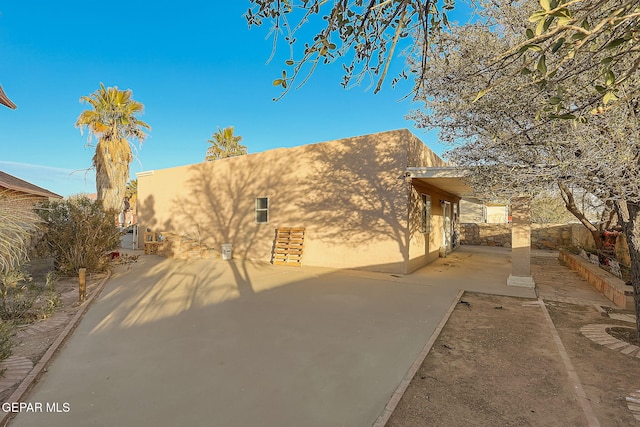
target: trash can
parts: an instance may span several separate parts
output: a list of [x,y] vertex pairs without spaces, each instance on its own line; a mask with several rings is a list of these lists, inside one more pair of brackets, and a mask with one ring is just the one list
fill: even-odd
[[230,244],[222,244],[221,247],[221,258],[225,260],[231,260],[232,258],[232,245]]

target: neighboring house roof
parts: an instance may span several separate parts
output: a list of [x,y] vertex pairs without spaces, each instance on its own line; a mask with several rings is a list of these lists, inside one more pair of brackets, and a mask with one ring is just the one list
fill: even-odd
[[1,86],[0,87],[0,104],[2,104],[12,109],[16,109],[17,107],[6,95],[3,90]]
[[1,171],[0,172],[0,187],[12,190],[39,196],[55,198],[61,198],[63,197],[50,191],[13,176]]

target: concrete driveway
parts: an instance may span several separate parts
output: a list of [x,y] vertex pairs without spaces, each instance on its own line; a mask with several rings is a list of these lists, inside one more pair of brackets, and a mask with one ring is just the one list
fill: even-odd
[[399,277],[387,274],[305,267],[291,268],[233,260],[180,261],[142,255],[136,265],[118,270],[30,395],[30,403],[57,403],[69,412],[20,413],[10,425],[18,426],[323,426],[371,426],[452,303],[461,288],[525,296],[532,291],[505,287],[509,272],[508,251],[488,253],[462,250],[411,275]]

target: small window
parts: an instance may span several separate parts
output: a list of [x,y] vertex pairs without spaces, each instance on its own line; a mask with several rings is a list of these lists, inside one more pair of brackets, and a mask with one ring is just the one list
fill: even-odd
[[268,197],[262,198],[256,198],[256,209],[255,207],[256,215],[256,223],[268,223],[268,212],[269,206]]
[[422,203],[421,210],[422,229],[422,233],[429,233],[431,226],[431,195],[421,194]]

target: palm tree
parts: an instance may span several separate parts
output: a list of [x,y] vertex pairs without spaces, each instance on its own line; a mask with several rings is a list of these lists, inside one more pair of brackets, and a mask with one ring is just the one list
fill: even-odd
[[106,88],[101,82],[100,89],[88,96],[83,96],[79,101],[88,103],[93,109],[83,111],[78,118],[75,125],[83,131],[86,126],[89,132],[89,144],[94,136],[97,140],[93,164],[96,170],[96,179],[97,199],[102,201],[106,209],[122,210],[123,201],[125,196],[126,184],[129,179],[129,165],[133,158],[133,151],[135,147],[130,140],[137,139],[141,144],[147,136],[143,129],[150,130],[150,126],[135,116],[142,113],[144,108],[143,104],[132,99],[132,90],[121,91],[116,87]]
[[131,205],[132,207],[135,206],[137,198],[137,185],[138,183],[137,179],[133,179],[135,180],[130,180],[126,185],[126,197],[128,197]]
[[213,138],[207,141],[212,144],[207,150],[205,160],[208,161],[216,160],[229,157],[238,156],[247,154],[247,147],[240,144],[242,137],[233,135],[234,127],[232,126],[224,129],[218,128],[218,131],[213,133],[212,137]]

